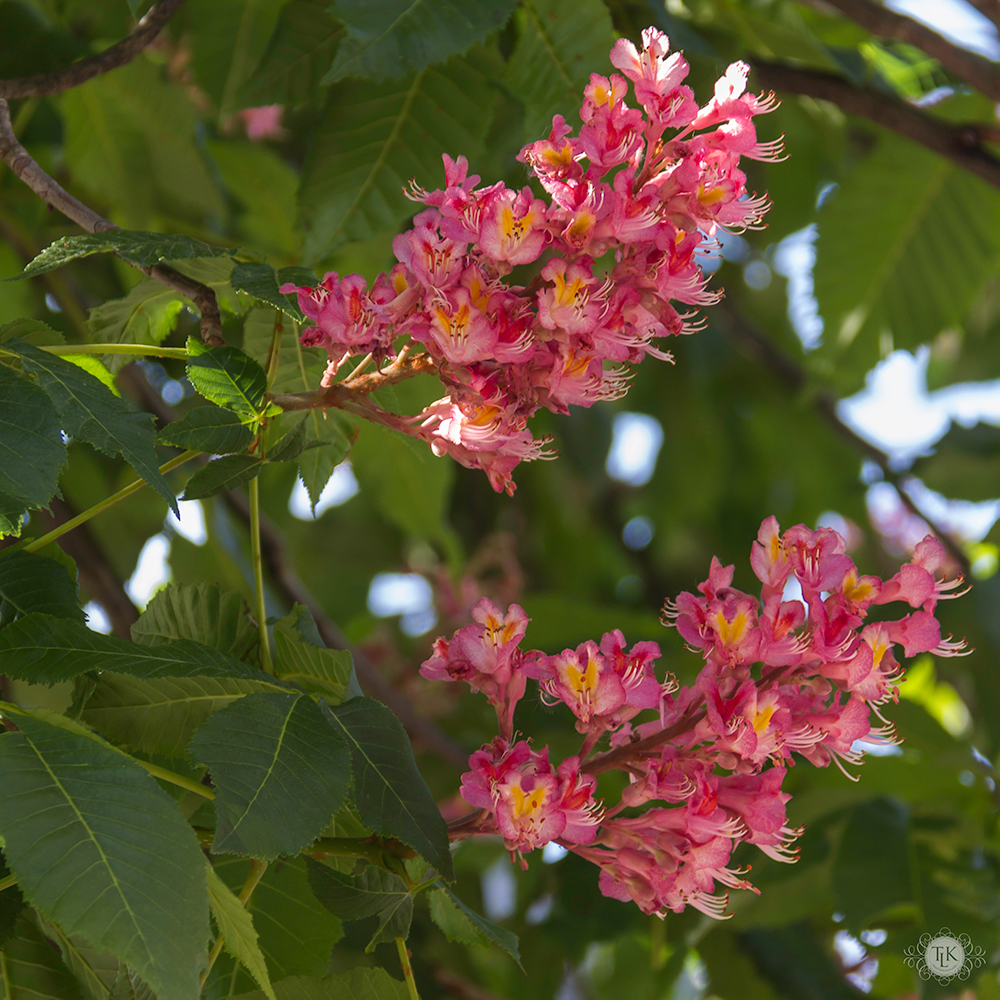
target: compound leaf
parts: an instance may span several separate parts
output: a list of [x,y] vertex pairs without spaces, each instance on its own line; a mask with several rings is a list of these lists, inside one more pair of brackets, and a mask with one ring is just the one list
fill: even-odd
[[518,13],[520,35],[506,68],[503,84],[525,105],[525,139],[531,141],[549,133],[553,114],[562,113],[568,122],[574,119],[591,72],[606,73],[610,70],[608,54],[615,40],[610,14],[602,0],[581,0],[570,5],[557,0],[525,0]]
[[306,262],[318,261],[347,240],[365,240],[383,232],[396,232],[404,220],[413,215],[414,207],[402,192],[412,178],[428,187],[442,177],[440,151],[463,152],[473,163],[484,148],[493,96],[482,63],[455,57],[444,66],[427,68],[402,80],[376,84],[350,80],[330,91],[305,165],[300,192],[300,209],[308,226],[303,253]]

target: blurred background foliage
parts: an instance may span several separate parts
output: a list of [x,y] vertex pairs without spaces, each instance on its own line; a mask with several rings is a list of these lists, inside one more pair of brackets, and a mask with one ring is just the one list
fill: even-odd
[[[1000,753],[1000,585],[995,524],[1000,483],[1000,190],[983,175],[900,134],[889,111],[902,105],[965,136],[956,153],[997,164],[995,100],[924,48],[871,31],[830,5],[773,0],[482,0],[454,18],[445,0],[423,0],[447,30],[396,32],[393,43],[365,47],[374,23],[408,7],[393,0],[188,0],[156,41],[128,65],[55,97],[12,101],[13,129],[38,161],[74,194],[123,227],[181,233],[266,254],[269,263],[375,275],[392,264],[391,241],[414,214],[401,189],[412,178],[428,189],[443,182],[440,153],[465,154],[485,182],[527,183],[515,153],[559,111],[572,122],[590,72],[608,73],[612,41],[657,24],[685,53],[702,103],[730,60],[752,63],[751,88],[775,87],[788,67],[871,96],[881,124],[787,86],[778,112],[757,121],[762,140],[785,133],[788,161],[749,164],[750,185],[773,199],[768,228],[727,238],[712,266],[727,296],[702,333],[673,344],[676,365],[647,361],[622,402],[535,421],[559,449],[558,461],[519,467],[515,497],[494,495],[483,475],[422,453],[374,426],[347,427],[354,444],[313,514],[290,465],[268,466],[260,478],[272,549],[269,601],[277,615],[307,591],[343,640],[361,650],[369,689],[426,720],[411,731],[423,770],[445,810],[460,811],[456,760],[492,735],[485,703],[416,676],[435,636],[461,627],[478,596],[522,603],[532,620],[526,643],[553,652],[618,626],[629,640],[657,639],[665,667],[689,683],[700,664],[657,620],[664,599],[703,580],[712,554],[736,565],[736,585],[751,589],[748,548],[763,517],[842,529],[862,570],[890,576],[929,522],[950,537],[955,571],[971,571],[974,593],[940,610],[946,629],[976,648],[966,659],[919,659],[889,714],[906,740],[898,753],[868,758],[857,782],[802,764],[788,774],[791,821],[806,824],[799,864],[783,867],[744,847],[761,895],[734,894],[731,921],[717,924],[693,910],[660,922],[598,893],[596,871],[578,859],[531,856],[527,873],[510,866],[499,843],[465,843],[456,855],[461,897],[520,934],[523,972],[503,953],[451,945],[419,910],[410,944],[424,998],[805,998],[1000,995],[997,797],[994,768]],[[94,622],[121,631],[160,581],[215,581],[250,595],[249,564],[239,497],[187,503],[179,525],[160,499],[143,492],[89,523],[80,579]],[[198,320],[174,294],[103,255],[0,290],[0,323],[37,316],[73,341],[120,339],[181,344]],[[147,5],[138,0],[0,0],[0,73],[9,78],[55,70],[124,36]],[[330,939],[300,871],[280,868],[253,905],[272,976],[324,974]],[[0,277],[13,277],[41,248],[75,230],[4,168],[0,173]],[[943,927],[968,935],[990,958],[966,983],[921,982],[903,960],[904,949]],[[199,404],[179,362],[130,365],[118,379],[122,393],[167,421]],[[56,520],[87,507],[121,485],[121,464],[72,444]],[[560,755],[576,750],[567,715],[526,698],[517,727]],[[208,263],[196,275],[220,293],[227,340],[264,354],[245,305]],[[438,394],[434,381],[417,379],[380,398],[382,405],[412,413]],[[334,970],[373,960],[362,951],[372,928],[349,923],[332,959]],[[212,997],[254,989],[221,961],[209,985]],[[939,0],[938,19],[959,21],[976,13],[961,0]],[[975,30],[996,59],[996,26],[983,16]],[[339,454],[308,477],[316,500]],[[891,372],[916,374],[907,404]],[[13,694],[27,703],[44,695],[21,686]],[[975,4],[996,17],[996,0]],[[51,522],[36,514],[29,534]]]

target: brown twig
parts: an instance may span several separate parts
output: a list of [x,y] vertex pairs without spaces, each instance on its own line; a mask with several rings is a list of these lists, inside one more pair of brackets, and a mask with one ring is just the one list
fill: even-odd
[[866,88],[858,88],[837,75],[820,71],[799,69],[764,61],[754,61],[756,80],[766,89],[803,95],[833,103],[848,113],[864,117],[926,147],[976,175],[995,187],[1000,188],[1000,160],[987,149],[983,143],[989,135],[974,124],[952,124],[938,119],[889,95]]
[[0,80],[0,97],[11,99],[38,96],[50,96],[79,85],[95,77],[128,63],[141,51],[153,41],[184,0],[158,0],[125,38],[96,55],[82,59],[63,70],[19,79]]
[[[432,372],[436,369],[433,361],[426,353],[411,357],[407,357],[383,370],[308,392],[274,394],[269,398],[285,411],[295,411],[319,408],[341,408],[356,411],[363,416],[369,416],[368,408],[364,406],[364,397],[384,387],[406,379],[423,372]],[[361,411],[356,410],[359,403],[362,407]]]
[[[38,165],[13,133],[7,101],[0,97],[0,155],[16,175],[44,201],[88,232],[93,233],[105,232],[119,228],[71,195]],[[211,288],[184,275],[164,263],[146,267],[134,264],[135,267],[191,300],[200,314],[202,339],[209,345],[223,344],[221,318],[215,294]]]
[[936,60],[946,69],[995,102],[1000,101],[1000,65],[957,45],[920,22],[868,0],[824,0],[877,37],[894,39],[920,49]]
[[[958,543],[917,506],[907,489],[908,476],[893,470],[889,456],[842,421],[837,412],[837,400],[830,392],[819,391],[812,398],[813,406],[831,428],[861,454],[879,466],[884,477],[895,489],[905,507],[925,522],[966,576],[970,573],[969,559]],[[761,366],[771,371],[795,393],[801,393],[808,388],[808,377],[805,370],[744,318],[720,304],[714,307],[713,315],[718,326]]]

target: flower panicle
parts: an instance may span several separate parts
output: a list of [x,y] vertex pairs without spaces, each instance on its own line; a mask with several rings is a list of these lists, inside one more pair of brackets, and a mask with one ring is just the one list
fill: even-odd
[[[723,293],[709,290],[699,259],[717,248],[717,232],[758,227],[769,203],[748,193],[740,157],[772,160],[780,156],[780,140],[758,143],[753,118],[775,108],[774,95],[756,97],[745,92],[749,66],[735,62],[718,82],[712,100],[701,108],[684,82],[690,67],[662,33],[651,27],[643,32],[641,49],[621,38],[611,51],[612,75],[593,74],[583,93],[578,134],[557,114],[548,137],[526,145],[519,154],[546,197],[538,197],[530,186],[514,191],[501,182],[483,187],[464,156],[444,156],[445,188],[428,191],[412,180],[406,196],[423,205],[410,230],[393,240],[397,265],[369,286],[362,276],[327,273],[316,288],[283,284],[281,292],[294,293],[310,324],[301,334],[304,345],[326,348],[330,360],[322,385],[330,386],[347,356],[370,352],[377,364],[392,355],[394,341],[403,335],[424,346],[447,393],[400,429],[426,442],[438,456],[448,454],[467,467],[483,469],[495,490],[514,493],[512,471],[521,462],[553,457],[527,426],[540,407],[556,413],[625,395],[630,375],[621,365],[637,365],[648,355],[670,361],[662,339],[697,332],[703,324],[689,308],[715,304]],[[514,268],[531,266],[537,275],[526,287],[510,281]],[[595,263],[611,251],[615,262],[607,274]],[[630,87],[637,106],[627,104]]]
[[[477,830],[501,835],[515,859],[553,840],[599,866],[601,892],[658,915],[692,906],[711,916],[723,918],[726,896],[716,894],[716,886],[755,891],[743,870],[729,866],[733,848],[744,840],[779,862],[795,862],[801,829],[789,825],[782,781],[796,754],[818,767],[835,766],[854,781],[847,768],[862,764],[865,745],[893,745],[900,740],[879,706],[895,699],[903,674],[900,659],[926,652],[959,656],[966,644],[942,638],[935,603],[961,587],[963,580],[945,578],[946,553],[931,535],[918,544],[910,561],[888,580],[860,574],[837,531],[797,525],[783,532],[773,516],[763,522],[750,554],[751,566],[761,585],[759,598],[733,588],[734,568],[713,559],[706,581],[666,604],[664,623],[677,629],[704,664],[694,684],[681,687],[672,675],[657,679],[658,644],[646,641],[629,645],[618,629],[553,655],[519,649],[530,619],[517,604],[504,613],[485,598],[473,609],[474,622],[447,640],[440,637],[420,673],[428,679],[463,680],[487,696],[496,709],[500,736],[470,757],[470,770],[462,777],[462,797],[484,815]],[[548,753],[512,736],[514,710],[532,678],[545,704],[567,706],[583,739],[579,753],[552,767]],[[596,774],[611,767],[626,771],[630,781],[613,807],[595,800]],[[914,609],[894,620],[868,621],[872,607],[899,602]],[[784,599],[793,580],[801,591],[801,600]],[[591,757],[605,734],[612,749]],[[651,722],[636,720],[643,710],[655,716]]]

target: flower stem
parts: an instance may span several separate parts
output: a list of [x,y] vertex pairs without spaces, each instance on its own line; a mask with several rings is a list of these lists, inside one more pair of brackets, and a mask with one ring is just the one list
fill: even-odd
[[255,589],[256,611],[258,622],[262,667],[269,675],[274,672],[269,643],[264,596],[262,560],[260,537],[259,492],[259,481],[256,477],[249,482],[250,521],[250,537]]
[[405,939],[401,937],[396,937],[395,939],[405,980],[409,991],[410,1000],[420,1000],[413,974]]
[[[267,868],[267,862],[256,859],[252,859],[250,869],[245,883],[239,894],[239,901],[245,906]],[[200,976],[200,985],[203,987],[223,947],[223,936],[220,932],[209,955],[207,967]]]
[[[37,551],[82,524],[138,491],[147,484],[143,479],[137,477],[135,481],[42,536],[23,546],[23,551],[30,552]],[[159,472],[164,475],[202,453],[196,450],[188,450],[161,466]]]

